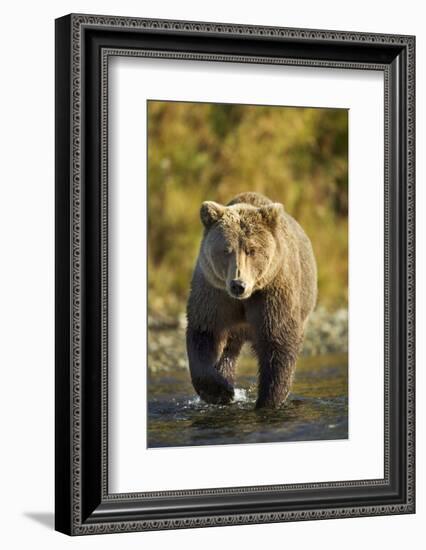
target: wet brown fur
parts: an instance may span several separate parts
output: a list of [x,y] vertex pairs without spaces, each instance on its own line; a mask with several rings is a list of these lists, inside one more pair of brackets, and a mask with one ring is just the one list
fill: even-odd
[[[310,241],[298,223],[278,204],[257,193],[242,193],[225,206],[209,201],[202,204],[200,215],[205,228],[199,254],[193,275],[188,305],[187,349],[192,382],[197,393],[207,403],[228,404],[234,396],[235,365],[243,343],[249,339],[257,356],[259,365],[257,408],[264,407],[276,408],[285,402],[290,390],[307,320],[316,303],[317,291],[317,269]],[[230,285],[235,277],[246,282],[245,294],[238,299],[231,294]]]

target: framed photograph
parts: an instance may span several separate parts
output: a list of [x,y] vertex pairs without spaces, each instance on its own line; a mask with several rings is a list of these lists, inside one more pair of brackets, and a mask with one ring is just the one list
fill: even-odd
[[406,36],[72,14],[56,20],[56,479],[56,530],[73,535],[414,513],[414,321],[415,37]]

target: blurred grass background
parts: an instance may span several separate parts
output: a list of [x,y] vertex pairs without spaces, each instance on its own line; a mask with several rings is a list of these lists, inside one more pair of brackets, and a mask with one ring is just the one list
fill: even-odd
[[348,291],[348,111],[341,109],[299,108],[221,104],[148,101],[148,286],[149,314],[154,315],[176,315],[184,311],[192,273],[202,233],[199,211],[202,200],[213,200],[225,204],[241,191],[257,191],[284,205],[286,209],[304,228],[312,242],[319,269],[319,289],[318,304],[331,311],[347,307]]

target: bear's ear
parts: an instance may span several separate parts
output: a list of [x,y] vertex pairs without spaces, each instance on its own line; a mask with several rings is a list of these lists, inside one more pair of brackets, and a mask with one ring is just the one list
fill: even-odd
[[212,201],[206,201],[202,203],[200,211],[200,217],[203,224],[207,229],[221,218],[223,215],[225,208],[224,206]]
[[263,220],[269,227],[274,228],[279,218],[284,212],[284,208],[282,204],[278,203],[272,203],[272,204],[265,206],[259,208],[260,213]]

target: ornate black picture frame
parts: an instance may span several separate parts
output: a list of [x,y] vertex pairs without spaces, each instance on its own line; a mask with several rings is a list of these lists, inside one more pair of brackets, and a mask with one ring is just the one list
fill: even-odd
[[[414,513],[414,302],[415,38],[407,36],[160,20],[73,14],[56,20],[56,456],[56,530],[74,535],[319,519]],[[164,58],[344,68],[383,71],[385,86],[384,194],[385,228],[385,294],[384,479],[285,485],[237,487],[146,493],[112,494],[108,492],[107,447],[108,364],[107,343],[107,227],[107,192],[108,188],[107,147],[108,100],[107,91],[108,58],[116,55]]]

